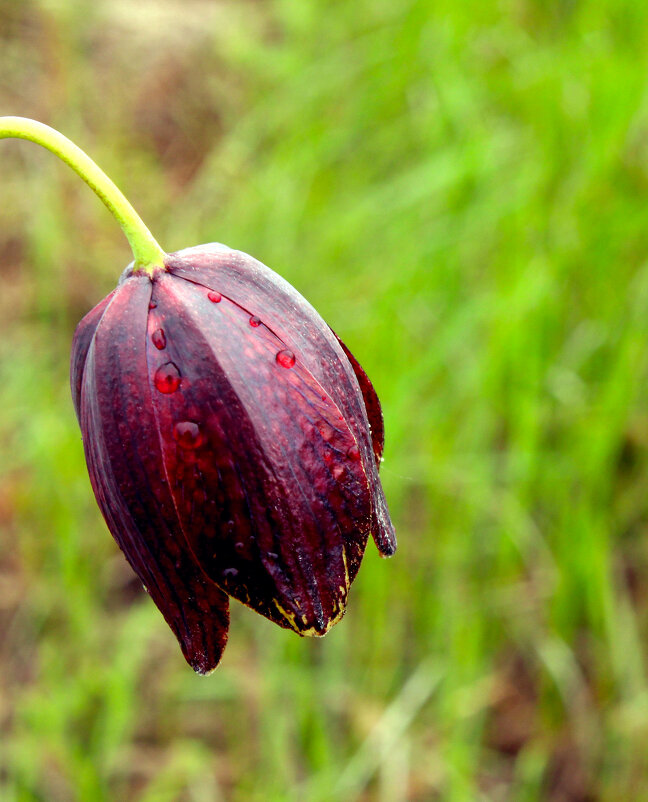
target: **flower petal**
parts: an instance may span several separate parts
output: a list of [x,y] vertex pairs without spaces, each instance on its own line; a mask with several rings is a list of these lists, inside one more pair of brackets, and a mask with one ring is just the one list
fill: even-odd
[[[181,384],[171,393],[163,383],[153,398],[164,449],[164,464],[185,534],[205,572],[228,593],[279,624],[305,634],[322,634],[343,615],[351,575],[350,566],[357,570],[369,532],[373,501],[363,461],[354,457],[359,443],[333,398],[330,384],[325,389],[304,365],[299,350],[282,359],[287,344],[248,308],[219,293],[217,304],[210,300],[207,288],[174,276],[159,274],[154,282],[153,299],[157,306],[150,316],[148,347],[151,387],[158,387],[159,371],[177,369]],[[164,349],[157,347],[153,334],[164,331]]]
[[384,423],[381,405],[375,390],[365,371],[345,344],[334,331],[333,333],[339,344],[350,362],[361,390],[370,427],[372,440],[372,445],[377,465],[381,462],[384,446]]
[[72,397],[78,420],[79,412],[83,371],[88,351],[98,325],[104,312],[117,291],[115,289],[83,317],[77,326],[74,337],[71,354],[71,366],[70,373]]
[[[178,526],[174,502],[164,477],[160,473],[162,459],[160,443],[147,376],[146,350],[148,306],[152,285],[148,278],[134,277],[122,283],[100,314],[86,316],[75,336],[73,367],[75,387],[81,372],[80,393],[76,402],[91,481],[100,507],[112,534],[177,637],[187,661],[198,673],[209,673],[218,663],[226,642],[229,616],[227,595],[206,577],[195,560]],[[89,331],[97,324],[84,360]]]
[[[354,371],[363,397],[368,420],[370,425],[373,450],[377,468],[379,468],[384,447],[384,424],[381,406],[378,397],[372,384],[364,370],[340,338],[333,332],[338,342],[348,359]],[[378,550],[383,557],[393,556],[397,546],[396,537],[392,526],[382,486],[380,482],[376,490],[372,522],[372,534]]]
[[[375,411],[363,396],[364,389],[357,376],[355,365],[350,361],[336,336],[310,304],[285,280],[261,263],[244,253],[214,243],[185,249],[167,256],[166,265],[171,274],[196,282],[229,298],[260,317],[289,350],[299,354],[301,363],[319,384],[330,391],[332,399],[349,425],[357,442],[372,494],[372,534],[382,556],[390,556],[396,551],[396,539],[379,478],[370,429],[369,413],[376,419]],[[362,553],[351,557],[348,567],[351,580],[356,576]]]

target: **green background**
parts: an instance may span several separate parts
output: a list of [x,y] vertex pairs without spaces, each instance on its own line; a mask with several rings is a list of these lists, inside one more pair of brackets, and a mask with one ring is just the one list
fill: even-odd
[[119,229],[88,188],[54,157],[29,142],[0,142],[0,798],[5,802],[335,802],[632,801],[648,799],[648,689],[644,664],[648,634],[648,7],[636,0],[470,0],[116,1],[0,0],[0,113],[33,116],[60,129],[88,151],[124,191],[167,251],[216,239],[253,254],[295,284],[345,340],[371,376],[384,405],[387,441],[382,477],[401,545],[393,560],[381,560],[370,543],[344,619],[323,641],[301,639],[234,604],[229,645],[218,671],[207,680],[191,674],[172,635],[110,538],[92,497],[68,386],[69,347],[77,320],[111,290],[131,255]]

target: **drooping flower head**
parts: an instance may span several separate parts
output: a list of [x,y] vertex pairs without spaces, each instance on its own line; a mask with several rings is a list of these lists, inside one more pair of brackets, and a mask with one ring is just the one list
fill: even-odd
[[217,666],[227,638],[230,595],[276,623],[304,635],[322,635],[342,617],[370,532],[383,556],[393,555],[397,544],[378,475],[384,440],[381,407],[369,379],[353,356],[306,300],[277,274],[244,253],[211,243],[166,255],[163,267],[150,273],[128,268],[116,289],[81,321],[74,336],[71,371],[72,390],[93,489],[110,531],[176,635],[188,662],[201,674]]
[[176,635],[189,664],[202,674],[217,666],[227,640],[230,595],[280,625],[304,635],[322,635],[343,616],[350,585],[356,576],[370,531],[382,555],[392,555],[397,544],[377,473],[383,447],[383,425],[379,401],[363,369],[311,306],[283,279],[247,255],[213,243],[166,255],[121,191],[79,147],[51,127],[23,117],[0,116],[0,139],[14,137],[41,144],[68,164],[95,192],[122,227],[135,257],[114,291],[81,320],[74,337],[70,380],[92,486],[110,531]]

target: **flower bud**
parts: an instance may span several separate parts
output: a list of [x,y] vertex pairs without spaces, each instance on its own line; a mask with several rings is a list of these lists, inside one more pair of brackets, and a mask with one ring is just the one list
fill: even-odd
[[344,614],[350,585],[358,572],[369,532],[384,556],[392,555],[397,544],[377,473],[383,446],[382,416],[378,399],[363,369],[317,313],[289,283],[248,255],[212,243],[167,255],[164,268],[148,274],[127,268],[117,288],[80,322],[74,337],[71,373],[72,390],[93,489],[109,529],[177,637],[189,664],[202,674],[217,666],[227,638],[229,595],[280,625],[304,635],[324,635]]

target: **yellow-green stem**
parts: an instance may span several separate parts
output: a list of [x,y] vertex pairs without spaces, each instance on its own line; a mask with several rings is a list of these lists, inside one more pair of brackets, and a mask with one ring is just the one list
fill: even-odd
[[66,137],[51,127],[31,119],[14,116],[0,117],[0,138],[20,138],[34,142],[48,149],[71,167],[93,190],[111,212],[122,228],[132,248],[136,269],[152,274],[156,267],[163,267],[164,252],[129,202],[118,188],[87,154]]

